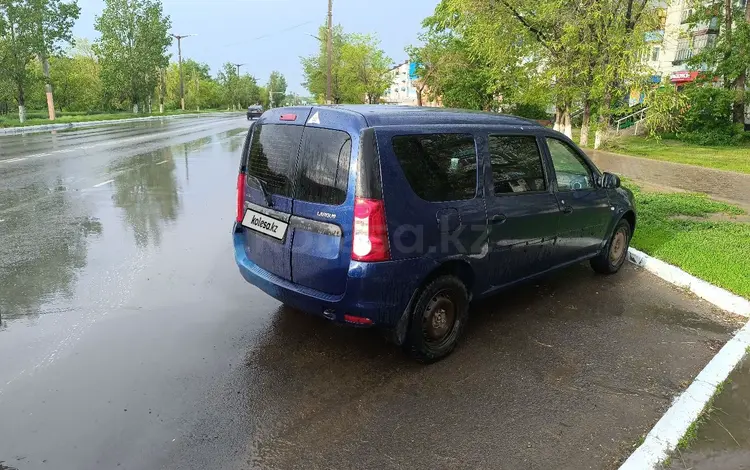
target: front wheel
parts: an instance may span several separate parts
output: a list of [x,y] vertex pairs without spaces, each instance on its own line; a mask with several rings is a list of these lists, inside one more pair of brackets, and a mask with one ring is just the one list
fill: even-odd
[[445,357],[451,353],[457,344],[466,322],[468,315],[469,298],[467,290],[462,281],[454,276],[446,275],[437,278],[424,287],[416,301],[410,313],[410,323],[404,346],[407,353],[419,362],[428,363],[434,362]]
[[627,256],[632,230],[628,221],[623,219],[618,222],[612,236],[599,255],[591,260],[591,266],[596,272],[604,274],[613,274],[619,271]]

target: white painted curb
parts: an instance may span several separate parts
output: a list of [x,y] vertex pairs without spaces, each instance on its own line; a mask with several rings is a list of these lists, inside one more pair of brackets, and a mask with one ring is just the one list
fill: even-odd
[[628,260],[667,281],[675,285],[689,290],[699,297],[711,303],[724,310],[741,316],[750,317],[750,301],[695,277],[674,266],[652,257],[631,247],[628,253]]
[[228,114],[232,112],[217,112],[215,113],[198,113],[158,116],[151,116],[131,118],[106,120],[52,124],[46,124],[31,126],[20,127],[0,128],[0,135],[15,135],[20,134],[72,128],[92,127],[122,123],[173,119],[186,117],[209,116]]
[[688,388],[674,401],[672,405],[647,435],[644,441],[622,465],[618,470],[638,470],[653,469],[668,458],[690,426],[698,417],[721,383],[725,381],[729,375],[746,354],[746,349],[750,344],[750,321],[729,341],[699,374]]
[[[750,342],[750,322],[748,322],[713,358],[683,393],[679,395],[667,411],[647,435],[644,441],[619,468],[619,470],[638,470],[655,469],[670,456],[692,423],[696,420],[716,391],[717,387],[724,382],[745,355]],[[628,254],[628,260],[674,285],[688,289],[698,296],[724,310],[750,318],[750,301],[695,277],[674,266],[652,257],[638,250],[630,248]]]

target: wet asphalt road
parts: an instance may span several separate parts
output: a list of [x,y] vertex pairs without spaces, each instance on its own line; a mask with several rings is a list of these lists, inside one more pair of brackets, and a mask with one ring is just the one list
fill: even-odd
[[410,362],[373,331],[343,328],[284,308],[243,281],[234,265],[230,231],[235,209],[235,185],[238,156],[248,125],[243,117],[220,116],[0,138],[0,463],[0,468],[35,469],[420,468],[613,468],[740,324],[646,273],[629,266],[617,276],[601,277],[582,265],[475,305],[464,342],[450,358],[427,368]]

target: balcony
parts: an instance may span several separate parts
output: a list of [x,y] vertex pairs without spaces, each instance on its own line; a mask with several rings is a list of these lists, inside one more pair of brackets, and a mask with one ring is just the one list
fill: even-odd
[[683,63],[689,59],[693,56],[694,52],[693,48],[686,48],[682,49],[678,49],[675,58],[672,62],[673,65],[679,65]]

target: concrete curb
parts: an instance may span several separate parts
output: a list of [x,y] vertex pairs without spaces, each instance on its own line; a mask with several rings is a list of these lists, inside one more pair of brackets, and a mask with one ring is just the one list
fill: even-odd
[[112,124],[160,120],[190,117],[232,114],[229,112],[218,112],[214,113],[196,113],[172,115],[160,116],[152,116],[133,118],[118,119],[94,121],[78,122],[55,124],[47,124],[32,126],[4,128],[0,128],[0,135],[14,135],[28,133],[74,128],[93,127]]
[[652,257],[634,248],[630,248],[628,254],[629,261],[651,272],[661,278],[675,285],[689,290],[699,297],[711,303],[724,310],[741,316],[750,317],[750,301],[695,277],[674,266]]
[[[656,469],[670,456],[691,425],[699,416],[715,393],[718,386],[725,381],[746,354],[746,350],[750,345],[750,321],[731,338],[698,375],[687,389],[675,399],[671,406],[646,436],[644,441],[619,468],[619,470],[633,470]],[[631,247],[628,253],[628,260],[673,284],[688,289],[695,294],[722,309],[746,317],[750,317],[750,301],[697,278],[676,267],[652,257]]]

